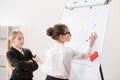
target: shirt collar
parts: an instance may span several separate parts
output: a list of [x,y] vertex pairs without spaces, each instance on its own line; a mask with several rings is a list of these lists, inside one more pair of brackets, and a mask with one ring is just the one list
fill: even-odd
[[22,48],[18,48],[13,45],[12,46],[12,47],[21,52],[22,50]]
[[64,43],[57,42],[56,41],[54,45],[57,46],[64,46]]

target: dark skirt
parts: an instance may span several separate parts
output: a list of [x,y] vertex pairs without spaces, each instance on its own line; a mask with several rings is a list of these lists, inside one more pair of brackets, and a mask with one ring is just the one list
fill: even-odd
[[54,77],[47,75],[46,80],[70,80],[68,79],[62,79]]
[[23,78],[12,78],[9,80],[34,80],[30,78],[31,79]]

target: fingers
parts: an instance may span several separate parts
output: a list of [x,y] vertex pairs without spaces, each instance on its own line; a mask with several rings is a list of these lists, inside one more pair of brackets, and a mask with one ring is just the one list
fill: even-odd
[[96,32],[92,32],[94,33],[91,33],[90,38],[90,47],[92,47],[97,37],[97,36]]
[[33,60],[40,63],[41,65],[43,63],[41,59],[36,55],[36,56],[32,58]]
[[37,60],[35,58],[31,58],[35,61]]
[[91,33],[91,37],[92,37],[96,38],[97,36],[96,32],[92,32],[94,33]]
[[95,33],[94,31],[93,36],[96,40],[97,36],[96,31]]
[[90,39],[91,39],[95,40],[97,37],[97,36],[96,32],[92,33],[91,34]]
[[35,61],[37,61],[38,60],[38,56],[36,55],[34,55],[32,59]]

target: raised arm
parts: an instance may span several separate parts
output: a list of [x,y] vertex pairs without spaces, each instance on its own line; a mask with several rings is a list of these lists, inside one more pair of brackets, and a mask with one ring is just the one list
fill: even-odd
[[97,34],[95,33],[91,33],[89,40],[89,46],[88,44],[89,47],[86,52],[87,53],[82,53],[74,51],[73,52],[75,57],[73,58],[76,59],[87,59],[91,54],[91,50],[97,37]]

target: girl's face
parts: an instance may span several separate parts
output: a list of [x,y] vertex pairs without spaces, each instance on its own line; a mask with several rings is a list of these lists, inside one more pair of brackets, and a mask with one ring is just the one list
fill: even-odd
[[70,42],[71,38],[71,34],[69,29],[68,28],[66,29],[65,30],[64,34],[60,35],[60,42],[64,42],[62,43],[66,42]]
[[23,48],[22,47],[24,43],[24,38],[22,33],[20,33],[18,34],[17,35],[12,41],[12,43],[15,47],[19,48]]

